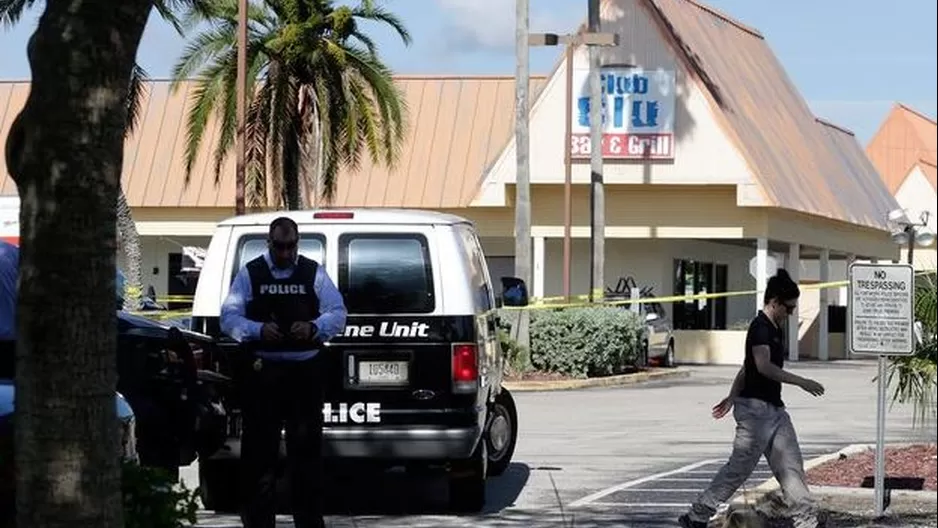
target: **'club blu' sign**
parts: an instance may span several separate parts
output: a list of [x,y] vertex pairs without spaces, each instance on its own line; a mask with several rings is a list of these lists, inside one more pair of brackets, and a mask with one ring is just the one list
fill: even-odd
[[[603,141],[603,157],[613,159],[673,158],[674,152],[673,128],[674,112],[674,74],[670,71],[648,71],[626,67],[607,67],[601,73]],[[571,155],[576,158],[588,158],[590,154],[590,120],[589,73],[587,69],[574,70],[574,87],[580,91],[575,100],[571,144]]]

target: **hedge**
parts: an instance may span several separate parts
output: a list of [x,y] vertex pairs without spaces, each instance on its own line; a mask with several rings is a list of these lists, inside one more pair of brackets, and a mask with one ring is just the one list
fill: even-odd
[[568,308],[532,312],[530,326],[530,356],[532,366],[539,371],[554,372],[577,378],[596,377],[618,374],[639,363],[643,347],[645,326],[640,316],[627,309],[603,306]]

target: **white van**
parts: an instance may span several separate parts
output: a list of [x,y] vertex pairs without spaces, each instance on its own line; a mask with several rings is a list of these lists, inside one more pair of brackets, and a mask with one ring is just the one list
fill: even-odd
[[[266,250],[269,224],[278,216],[288,216],[297,223],[300,235],[299,252],[325,266],[344,297],[349,313],[345,333],[324,346],[328,381],[325,389],[323,453],[325,457],[416,469],[437,468],[448,470],[451,508],[462,511],[477,511],[484,506],[486,476],[502,474],[510,464],[517,438],[517,413],[512,396],[501,384],[505,361],[498,336],[496,297],[474,224],[458,216],[427,211],[375,209],[332,209],[251,214],[220,222],[209,245],[195,295],[191,328],[220,338],[219,317],[221,305],[239,268]],[[199,464],[203,499],[206,509],[233,510],[237,503],[235,472],[238,454],[239,424],[233,419],[228,446]],[[526,285],[507,277],[501,282],[512,288],[511,306],[527,304]],[[231,366],[220,362],[218,369],[231,372]]]

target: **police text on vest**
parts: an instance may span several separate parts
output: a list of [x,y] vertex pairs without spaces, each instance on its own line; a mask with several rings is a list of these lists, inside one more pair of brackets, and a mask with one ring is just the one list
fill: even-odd
[[336,410],[331,403],[327,402],[323,404],[322,413],[324,423],[381,423],[381,404],[372,402],[368,403],[357,402],[350,405],[346,403],[339,403]]
[[265,295],[306,295],[306,286],[303,284],[261,284],[259,288],[259,293]]

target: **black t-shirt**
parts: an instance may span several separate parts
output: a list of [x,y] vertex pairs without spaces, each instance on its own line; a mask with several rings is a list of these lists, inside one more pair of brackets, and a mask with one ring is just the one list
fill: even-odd
[[781,383],[763,376],[757,369],[753,354],[754,347],[762,345],[768,346],[770,350],[770,359],[773,364],[780,368],[784,366],[785,355],[783,333],[761,310],[756,318],[752,321],[747,332],[744,364],[745,370],[745,380],[739,396],[762,400],[779,407],[785,407],[781,398]]

